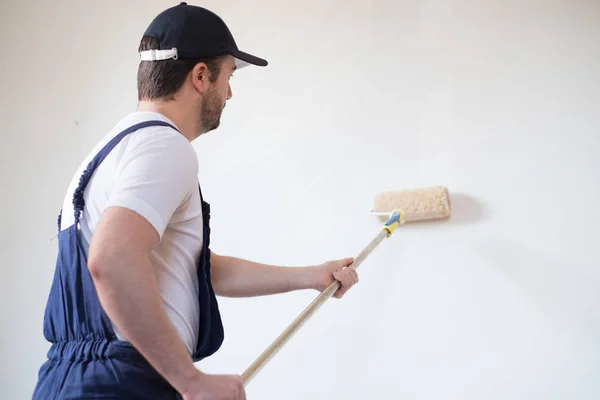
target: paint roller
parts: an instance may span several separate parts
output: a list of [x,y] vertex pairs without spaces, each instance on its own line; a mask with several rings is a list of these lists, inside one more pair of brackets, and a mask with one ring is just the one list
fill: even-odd
[[[347,268],[357,269],[360,265],[382,240],[391,236],[397,227],[407,222],[414,222],[448,218],[451,214],[451,203],[448,189],[440,186],[417,189],[411,189],[383,192],[376,195],[371,214],[381,217],[388,217],[381,230],[361,252]],[[312,301],[303,311],[242,374],[243,383],[246,387],[256,375],[275,355],[319,308],[336,292],[339,287],[340,283],[335,280]]]

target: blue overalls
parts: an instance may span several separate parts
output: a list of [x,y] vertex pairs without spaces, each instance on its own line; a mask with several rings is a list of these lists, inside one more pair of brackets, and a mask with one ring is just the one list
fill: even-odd
[[[132,345],[117,339],[109,319],[103,310],[87,267],[87,256],[78,231],[78,225],[84,205],[83,193],[95,169],[122,138],[140,128],[154,125],[173,126],[163,121],[147,121],[128,128],[111,140],[90,162],[81,177],[73,199],[75,223],[64,230],[60,230],[62,209],[58,218],[58,240],[59,246],[55,272],[44,316],[43,332],[46,339],[52,343],[47,355],[48,359],[39,370],[38,381],[33,394],[33,400],[61,399],[157,399],[179,399],[179,395],[151,366]],[[203,245],[197,269],[198,277],[200,316],[199,339],[191,359],[198,361],[215,353],[222,344],[224,332],[216,298],[211,282],[210,263],[210,205],[204,201],[199,187],[202,205],[203,225]]]

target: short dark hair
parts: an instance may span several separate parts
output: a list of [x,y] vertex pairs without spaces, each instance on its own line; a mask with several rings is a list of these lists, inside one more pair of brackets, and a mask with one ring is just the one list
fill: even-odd
[[[211,72],[210,82],[214,82],[217,79],[220,72],[221,62],[221,57],[215,57],[206,59],[174,59],[155,61],[141,61],[138,68],[137,78],[138,100],[174,100],[174,95],[181,87],[183,83],[194,66],[201,62],[205,63]],[[139,51],[158,49],[158,44],[155,38],[148,36],[144,36],[141,41],[139,47]]]

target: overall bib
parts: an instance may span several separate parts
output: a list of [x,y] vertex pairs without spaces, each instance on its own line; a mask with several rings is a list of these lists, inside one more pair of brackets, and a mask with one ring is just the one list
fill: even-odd
[[[87,267],[87,255],[78,230],[78,225],[84,205],[83,193],[93,173],[98,166],[123,137],[143,127],[161,125],[176,128],[163,121],[147,121],[135,125],[125,130],[111,140],[90,162],[81,177],[73,199],[75,223],[61,232],[61,211],[58,218],[58,240],[59,246],[55,272],[45,311],[43,326],[44,337],[52,343],[47,355],[48,359],[39,370],[38,381],[33,394],[33,400],[66,399],[142,399],[171,400],[181,398],[176,392],[151,366],[132,345],[117,338],[110,321],[99,302],[93,281]],[[192,355],[194,362],[214,354],[222,344],[224,332],[216,298],[211,282],[210,261],[210,205],[204,201],[199,187],[202,205],[203,225],[203,246],[197,267],[199,294],[200,322],[198,343]]]

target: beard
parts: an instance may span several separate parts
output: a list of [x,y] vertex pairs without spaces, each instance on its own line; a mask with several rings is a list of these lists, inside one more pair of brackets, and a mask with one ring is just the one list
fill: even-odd
[[220,124],[220,120],[224,107],[223,103],[215,91],[210,91],[207,95],[200,110],[200,126],[201,130],[205,133],[214,130],[218,128]]

